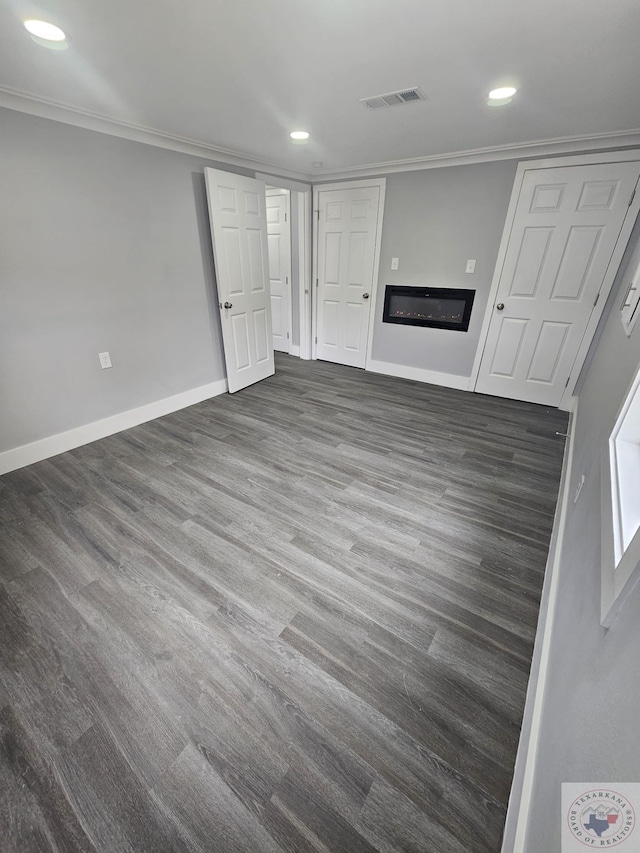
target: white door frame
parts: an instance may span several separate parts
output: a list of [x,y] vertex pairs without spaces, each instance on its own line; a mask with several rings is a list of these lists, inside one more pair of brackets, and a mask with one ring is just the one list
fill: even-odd
[[[311,239],[312,189],[311,185],[265,173],[256,173],[255,177],[272,186],[289,190],[297,195],[297,208],[298,212],[297,223],[291,222],[291,231],[297,228],[299,254],[298,259],[297,277],[299,294],[299,356],[303,359],[312,359],[311,330]],[[296,346],[290,346],[290,353],[295,354]]]
[[316,360],[317,322],[318,312],[317,301],[318,279],[318,223],[319,207],[318,192],[351,189],[359,189],[367,187],[377,187],[379,191],[376,231],[374,249],[374,263],[370,298],[371,302],[368,325],[368,334],[365,369],[368,369],[371,359],[375,319],[383,220],[386,186],[386,177],[313,185],[313,237],[312,278],[314,283],[312,301],[312,334],[313,340],[311,352],[311,357]]
[[[517,169],[493,276],[472,373],[469,382],[469,390],[475,390],[488,335],[490,323],[494,313],[494,306],[525,173],[530,170],[636,161],[640,161],[640,149],[629,151],[581,155],[520,162]],[[572,368],[568,383],[559,406],[563,410],[570,410],[574,390],[606,303],[640,208],[640,192],[636,192],[628,209],[600,290],[599,297],[590,318]]]

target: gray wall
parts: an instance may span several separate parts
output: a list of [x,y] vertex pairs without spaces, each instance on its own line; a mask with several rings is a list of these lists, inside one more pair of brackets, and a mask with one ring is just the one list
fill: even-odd
[[640,245],[640,225],[637,225],[609,302],[609,312],[582,382],[576,426],[574,463],[570,495],[584,472],[586,483],[576,506],[570,499],[559,572],[558,602],[553,627],[550,668],[543,711],[541,736],[526,849],[528,853],[547,853],[560,850],[561,782],[640,782],[640,739],[637,734],[640,685],[638,670],[640,655],[640,585],[631,595],[610,630],[600,628],[600,517],[601,498],[600,455],[606,444],[621,405],[640,362],[640,325],[628,339],[622,329],[618,309],[631,252]]
[[[515,160],[393,174],[388,177],[386,195],[372,356],[375,360],[470,377],[476,352],[496,259],[517,166]],[[467,333],[382,323],[385,284],[470,288],[477,290],[470,327]],[[467,258],[476,258],[476,272],[472,275],[464,273]],[[390,271],[391,257],[400,257],[399,271]]]
[[[218,164],[7,110],[0,110],[0,190],[0,452],[223,378],[225,374],[203,174],[204,166]],[[100,370],[98,352],[110,350],[114,367]]]
[[[3,151],[0,173],[0,452],[217,380],[225,376],[203,176],[203,166],[227,166],[7,110],[0,110]],[[514,161],[392,175],[388,179],[373,357],[383,361],[461,375],[470,374],[515,170]],[[475,287],[478,292],[469,334],[381,324],[384,283]],[[293,286],[293,344],[299,344],[298,289]],[[107,349],[112,354],[113,369],[101,371],[96,354]],[[476,274],[470,277],[463,272],[467,256],[477,258]],[[397,254],[401,260],[399,272],[389,273],[390,259]]]

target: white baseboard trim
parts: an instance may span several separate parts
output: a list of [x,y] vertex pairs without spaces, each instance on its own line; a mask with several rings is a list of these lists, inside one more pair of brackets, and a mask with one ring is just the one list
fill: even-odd
[[300,358],[300,346],[298,345],[291,345],[289,354],[296,357]]
[[462,390],[469,390],[469,377],[435,371],[374,360],[369,360],[366,366],[366,370],[373,372],[397,377]]
[[575,432],[578,404],[578,398],[574,398],[574,407],[570,418],[569,435],[566,445],[559,493],[546,568],[532,661],[521,730],[506,818],[501,853],[526,853],[527,831],[530,814],[539,745],[542,713],[547,681],[551,649],[551,639],[558,594],[559,572],[571,488]]
[[100,439],[198,403],[226,392],[228,387],[226,379],[210,383],[76,428],[0,453],[0,475],[10,472]]

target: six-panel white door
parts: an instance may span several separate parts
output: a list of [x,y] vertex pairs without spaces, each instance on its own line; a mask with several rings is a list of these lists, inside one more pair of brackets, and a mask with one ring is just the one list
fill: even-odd
[[291,249],[289,192],[280,190],[267,190],[266,201],[270,288],[273,346],[275,350],[290,353],[291,331]]
[[318,287],[317,300],[317,337],[316,356],[321,359],[361,368],[365,366],[373,284],[379,197],[379,187],[364,187],[360,189],[328,190],[318,192],[318,208],[319,212],[317,262]]
[[234,392],[272,375],[275,371],[271,329],[265,188],[265,182],[205,167],[205,174],[224,347],[229,391]]
[[475,390],[479,392],[555,406],[559,405],[619,235],[639,173],[639,164],[631,162],[530,170],[525,173],[506,253]]

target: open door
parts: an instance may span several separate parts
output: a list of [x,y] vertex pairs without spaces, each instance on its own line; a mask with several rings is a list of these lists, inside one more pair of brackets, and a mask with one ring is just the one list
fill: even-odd
[[275,370],[271,323],[265,194],[265,182],[210,168],[204,168],[223,338],[229,390],[232,393],[274,374]]

